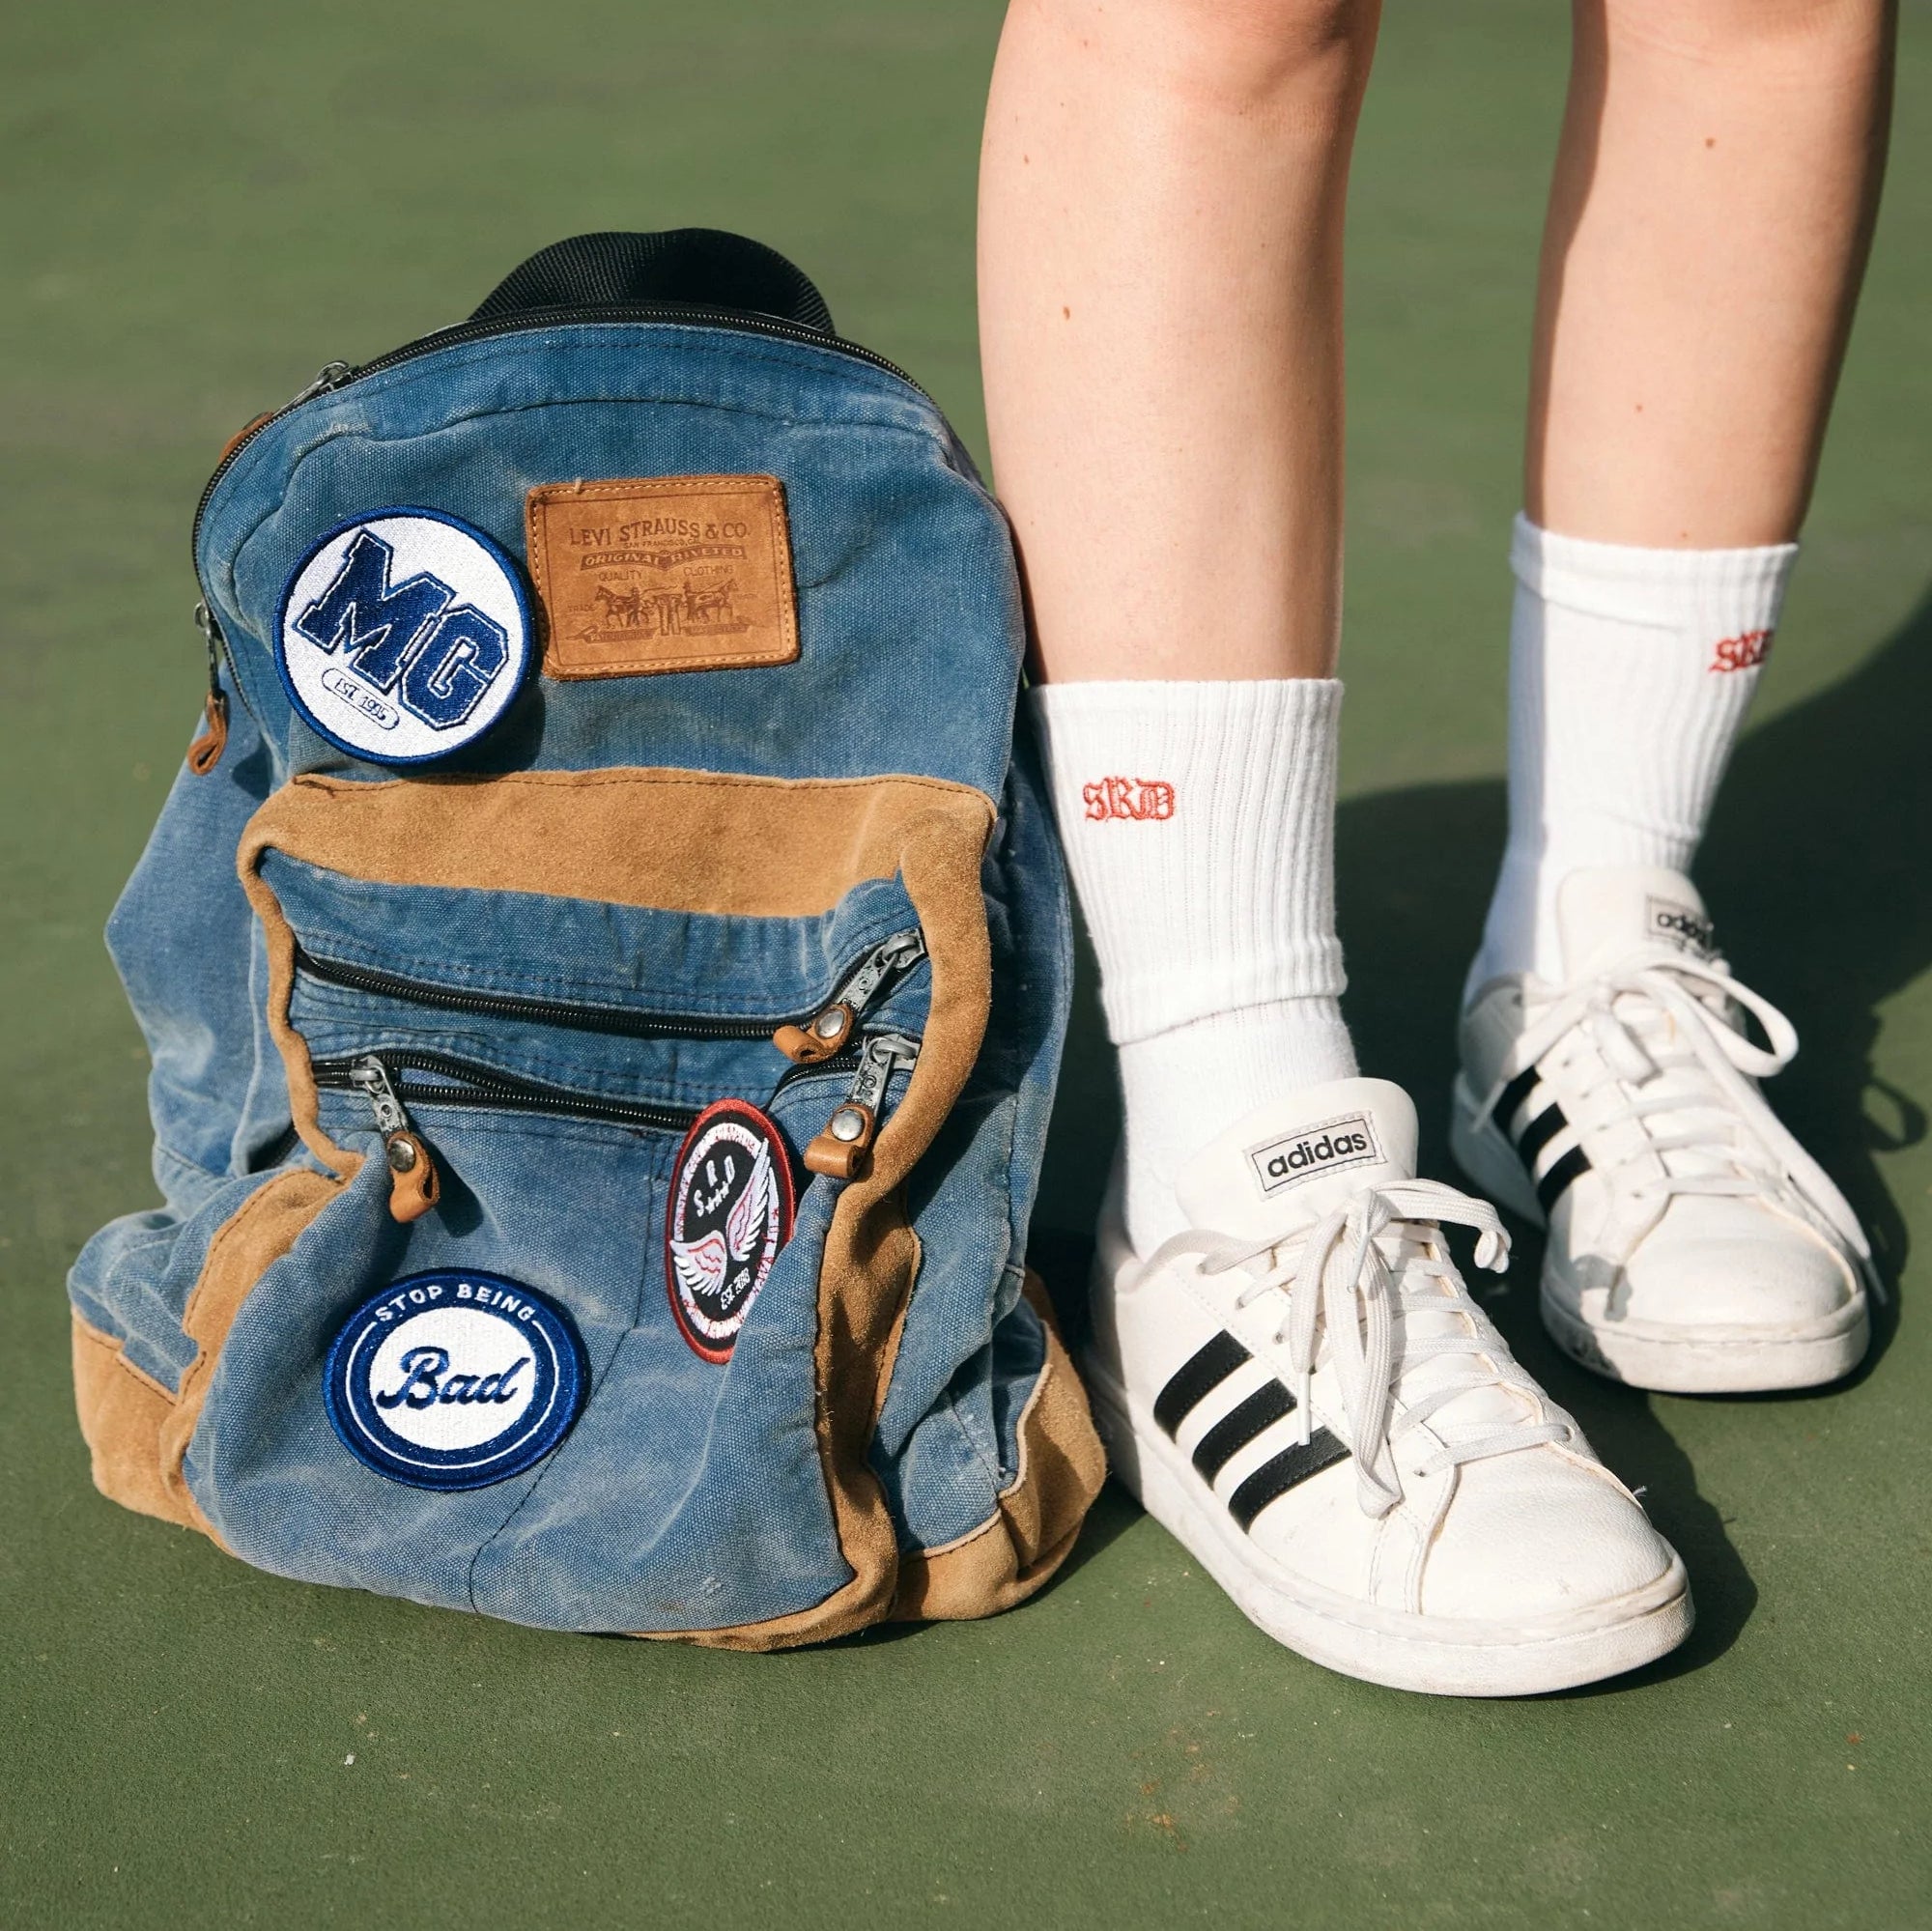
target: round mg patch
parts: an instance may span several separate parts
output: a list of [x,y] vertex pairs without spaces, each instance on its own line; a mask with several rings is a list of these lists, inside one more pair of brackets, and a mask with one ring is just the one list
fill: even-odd
[[667,1217],[667,1279],[671,1307],[685,1340],[699,1356],[716,1364],[727,1361],[752,1306],[794,1227],[795,1194],[789,1154],[777,1124],[754,1104],[727,1098],[710,1105],[694,1123],[676,1158]]
[[427,1489],[467,1490],[503,1481],[527,1469],[563,1439],[581,1409],[587,1379],[580,1339],[567,1312],[545,1296],[514,1281],[484,1273],[437,1271],[400,1279],[360,1305],[342,1327],[329,1352],[325,1380],[327,1416],[344,1447],[376,1471],[401,1484]]
[[276,643],[276,663],[295,707],[321,735],[354,755],[391,765],[414,764],[445,756],[492,729],[517,695],[533,660],[531,625],[523,584],[512,559],[482,532],[451,517],[422,508],[381,510],[338,527],[317,543],[295,572],[283,596]]

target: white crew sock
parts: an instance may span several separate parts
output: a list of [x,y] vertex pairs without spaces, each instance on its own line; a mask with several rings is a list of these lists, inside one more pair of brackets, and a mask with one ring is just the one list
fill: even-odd
[[1797,545],[1690,552],[1608,544],[1555,535],[1518,516],[1510,558],[1517,579],[1510,658],[1508,843],[1464,1000],[1499,974],[1530,970],[1552,981],[1562,976],[1553,901],[1560,879],[1579,866],[1655,865],[1688,872],[1776,627]]
[[1100,998],[1120,1062],[1124,1104],[1127,1232],[1143,1256],[1185,1225],[1172,1186],[1180,1165],[1240,1117],[1297,1089],[1355,1073],[1354,1054],[1337,1004],[1345,981],[1334,913],[1333,854],[1336,753],[1342,686],[1332,679],[1257,682],[1076,682],[1032,692],[1069,869],[1101,969]]

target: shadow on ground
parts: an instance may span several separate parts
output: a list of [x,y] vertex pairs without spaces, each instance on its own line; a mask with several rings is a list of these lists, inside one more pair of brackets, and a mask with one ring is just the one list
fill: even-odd
[[[1896,1289],[1906,1260],[1907,1229],[1873,1158],[1924,1137],[1925,1106],[1882,1079],[1872,1065],[1882,1005],[1932,965],[1932,594],[1855,673],[1751,732],[1736,754],[1699,866],[1699,877],[1735,971],[1793,1017],[1804,1048],[1770,1092],[1781,1116],[1839,1183],[1869,1232],[1888,1292],[1862,1376],[1881,1358],[1900,1317]],[[1347,1007],[1363,1067],[1402,1081],[1422,1117],[1422,1172],[1454,1179],[1446,1134],[1456,1007],[1503,839],[1506,799],[1499,780],[1380,792],[1345,801],[1338,814],[1338,898],[1351,979]],[[1700,1627],[1690,1644],[1644,1676],[1692,1669],[1727,1649],[1755,1606],[1756,1591],[1687,1460],[1641,1393],[1603,1382],[1576,1368],[1546,1340],[1535,1311],[1540,1238],[1518,1223],[1510,1290],[1491,1309],[1523,1362],[1578,1419],[1605,1459],[1632,1483],[1695,1576]],[[1076,1332],[1085,1240],[1070,1230],[1090,1227],[1118,1117],[1086,954],[1034,1253]]]

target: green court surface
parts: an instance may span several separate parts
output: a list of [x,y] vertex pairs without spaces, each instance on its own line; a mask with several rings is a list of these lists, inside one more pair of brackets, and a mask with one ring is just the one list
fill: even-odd
[[[1430,1702],[1335,1678],[1269,1644],[1122,1494],[1109,1490],[1070,1568],[1037,1603],[988,1624],[906,1631],[776,1659],[552,1635],[273,1579],[95,1495],[71,1412],[64,1269],[99,1222],[150,1202],[141,1048],[99,936],[191,731],[202,675],[185,537],[197,492],[226,436],[333,357],[360,359],[461,315],[533,246],[584,229],[715,224],[761,236],[818,276],[844,329],[914,370],[980,442],[970,249],[977,119],[999,15],[989,0],[744,0],[536,9],[500,0],[199,0],[185,7],[74,0],[0,16],[0,440],[7,478],[0,611],[0,1921],[7,1924],[798,1925],[1031,1921],[1047,1925],[1910,1926],[1932,1924],[1928,1277],[1908,1256],[1931,1239],[1932,731],[1932,5],[1907,0],[1899,129],[1876,258],[1788,619],[1702,867],[1740,972],[1796,1017],[1807,1046],[1776,1096],[1875,1230],[1897,1292],[1866,1373],[1812,1399],[1653,1400],[1588,1381],[1541,1340],[1527,1238],[1498,1317],[1690,1563],[1702,1619],[1688,1649],[1644,1675],[1578,1694],[1502,1704]],[[1360,146],[1350,244],[1351,526],[1342,897],[1364,1061],[1418,1093],[1438,1174],[1454,999],[1500,838],[1506,567],[1535,240],[1566,48],[1549,0],[1435,0],[1391,11]],[[1078,1232],[1112,1128],[1089,996],[1060,1112],[1042,1224]]]

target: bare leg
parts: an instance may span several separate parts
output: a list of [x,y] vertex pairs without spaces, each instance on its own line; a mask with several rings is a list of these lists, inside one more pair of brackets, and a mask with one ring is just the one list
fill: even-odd
[[[1500,1197],[1548,1216],[1542,1304],[1552,1336],[1587,1365],[1640,1386],[1706,1394],[1819,1385],[1852,1370],[1866,1348],[1865,1238],[1845,1202],[1749,1087],[1712,1072],[1753,1052],[1695,993],[1708,988],[1713,931],[1690,874],[1714,797],[1775,633],[1872,226],[1886,139],[1892,26],[1889,0],[1576,0],[1576,61],[1543,263],[1524,520],[1513,545],[1509,841],[1468,988],[1453,1144],[1466,1168]],[[1760,1003],[1757,1015],[1776,1044],[1751,1070],[1775,1072],[1797,1043],[1785,1021]]]
[[[1018,531],[1048,682],[1033,693],[1069,866],[1092,930],[1125,1100],[1123,1184],[1101,1210],[1087,1370],[1117,1471],[1214,1575],[1232,1575],[1231,1536],[1246,1533],[1236,1601],[1266,1631],[1341,1669],[1425,1690],[1549,1688],[1647,1661],[1689,1627],[1681,1566],[1568,1436],[1439,1261],[1417,1264],[1412,1219],[1439,1201],[1455,1218],[1485,1226],[1489,1210],[1447,1190],[1412,1191],[1414,1112],[1398,1089],[1357,1077],[1339,1011],[1331,879],[1341,437],[1340,248],[1347,156],[1376,22],[1375,8],[1282,0],[1014,0],[994,91],[983,177],[983,346],[997,477]],[[1597,1612],[1609,1634],[1552,1673],[1522,1675],[1524,1628],[1548,1605],[1568,1631]],[[1293,1255],[1330,1210],[1350,1221],[1325,1264]],[[1491,1653],[1435,1637],[1508,1619],[1510,1636]],[[1425,1411],[1435,1460],[1391,1451],[1395,1434]],[[1361,1301],[1324,1332],[1340,1276],[1360,1262]],[[1617,1619],[1643,1589],[1642,1632]]]
[[980,290],[988,415],[997,479],[1019,538],[1042,663],[1050,680],[1329,676],[1336,649],[1341,522],[1341,270],[1344,196],[1352,133],[1373,50],[1379,0],[1013,0],[994,74],[981,174]]
[[1890,101],[1893,8],[1889,0],[1576,0],[1573,73],[1544,246],[1526,457],[1526,509],[1534,523],[1568,535],[1628,545],[1710,549],[1780,543],[1796,535],[1807,499],[1875,216]]
[[1567,874],[1590,866],[1649,865],[1688,873],[1776,623],[1873,226],[1887,136],[1894,21],[1890,0],[1575,0],[1574,70],[1544,248],[1526,454],[1526,525],[1517,531],[1512,661],[1509,844],[1468,989],[1508,971],[1562,975],[1556,900]]
[[1337,1001],[1344,982],[1331,891],[1342,451],[1341,252],[1348,158],[1376,33],[1379,0],[1011,0],[989,105],[981,182],[981,340],[996,477],[1019,541],[1044,687],[1032,694],[1070,869],[1100,966],[1100,995],[1122,1076],[1126,1235],[1145,1254],[1185,1223],[1176,1186],[1185,1162],[1229,1125],[1356,1070]]

